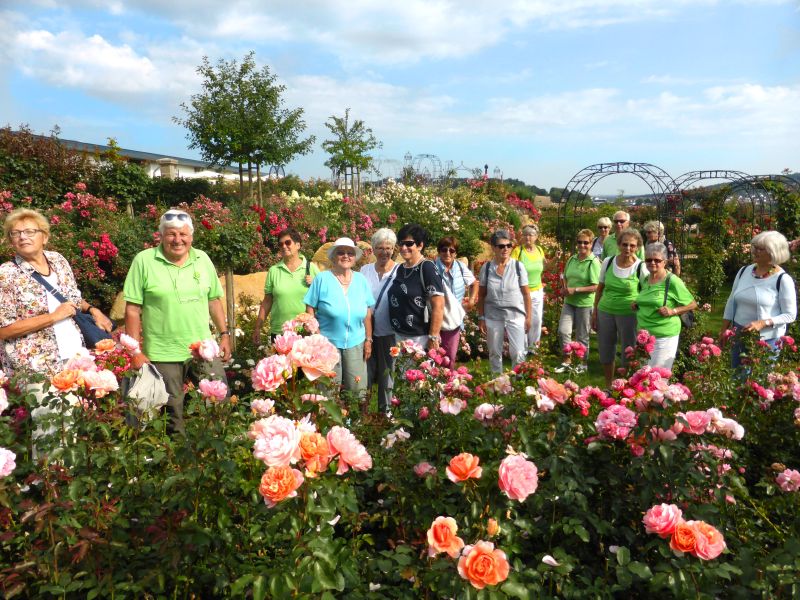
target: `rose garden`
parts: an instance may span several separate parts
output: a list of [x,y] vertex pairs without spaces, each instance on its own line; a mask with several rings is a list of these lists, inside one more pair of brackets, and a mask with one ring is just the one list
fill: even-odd
[[[236,297],[236,352],[228,367],[229,390],[206,380],[188,392],[186,437],[168,434],[164,417],[137,411],[118,389],[131,364],[125,336],[76,358],[50,382],[45,408],[25,392],[29,377],[1,378],[0,408],[0,587],[6,597],[497,598],[589,597],[790,598],[800,595],[800,360],[796,323],[773,362],[755,337],[747,343],[748,376],[738,379],[729,367],[729,348],[717,339],[725,286],[749,257],[746,244],[759,224],[722,189],[698,194],[697,208],[685,217],[700,228],[688,242],[685,279],[705,306],[693,328],[684,330],[674,373],[646,367],[649,335],[640,334],[631,368],[618,374],[610,396],[603,391],[597,364],[586,373],[553,373],[562,356],[554,333],[561,303],[557,283],[563,260],[546,274],[545,334],[537,355],[501,377],[489,377],[483,345],[472,314],[457,369],[450,369],[439,353],[399,344],[391,420],[361,411],[357,402],[330,385],[331,347],[310,319],[290,321],[274,345],[255,347],[250,340],[259,298]],[[64,178],[56,192],[33,194],[21,183],[0,193],[2,214],[25,204],[42,208],[52,223],[51,247],[69,259],[84,295],[109,312],[135,252],[158,243],[154,233],[161,210],[182,205],[197,223],[194,245],[208,252],[217,267],[244,274],[264,270],[275,262],[276,233],[290,223],[302,233],[306,255],[341,234],[363,241],[376,229],[416,221],[431,230],[433,240],[447,233],[459,237],[462,255],[477,259],[490,232],[501,225],[516,233],[525,222],[538,221],[548,254],[557,251],[555,209],[539,210],[499,180],[476,178],[460,185],[434,186],[412,180],[369,189],[358,197],[346,197],[320,182],[274,182],[262,202],[239,201],[220,183],[198,192],[175,185],[128,209],[117,198],[77,172]],[[769,227],[798,236],[800,200],[786,194]],[[584,209],[585,224],[613,213],[615,205]],[[215,352],[213,340],[198,340],[194,360],[203,361]],[[653,206],[631,210],[635,224],[657,217]]]

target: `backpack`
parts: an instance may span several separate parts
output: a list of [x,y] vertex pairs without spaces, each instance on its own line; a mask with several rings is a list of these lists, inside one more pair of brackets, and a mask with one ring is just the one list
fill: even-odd
[[[450,288],[443,279],[442,286],[444,290],[444,304],[443,317],[441,327],[441,331],[453,331],[460,328],[464,320],[466,313],[462,305],[457,299]],[[438,269],[433,261],[425,260],[420,265],[420,276],[423,292],[427,291],[424,278],[423,268],[425,262],[431,262],[437,273],[441,276]],[[430,308],[430,299],[426,299],[425,322],[429,322]]]
[[[679,316],[683,327],[688,328],[692,328],[695,324],[696,318],[695,314],[693,310],[682,313]],[[668,298],[669,285],[672,274],[668,273],[666,277],[665,283],[665,287],[664,298],[662,306],[666,306]]]

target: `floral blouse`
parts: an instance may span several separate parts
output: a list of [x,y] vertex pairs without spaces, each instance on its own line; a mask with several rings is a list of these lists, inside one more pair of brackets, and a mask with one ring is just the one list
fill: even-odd
[[[49,313],[47,292],[43,286],[32,277],[33,267],[18,255],[13,260],[0,265],[0,327],[6,327],[17,321]],[[2,366],[7,375],[16,370],[27,370],[45,374],[51,376],[58,372],[60,365],[59,352],[55,332],[51,325],[41,330],[12,339],[6,339],[3,343]],[[70,301],[80,305],[81,295],[69,263],[63,256],[56,252],[47,251],[43,252],[57,278],[59,291]]]

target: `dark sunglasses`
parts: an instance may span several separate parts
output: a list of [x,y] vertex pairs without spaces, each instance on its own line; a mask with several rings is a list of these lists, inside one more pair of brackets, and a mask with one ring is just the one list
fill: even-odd
[[509,249],[513,247],[513,244],[511,243],[507,243],[503,244],[495,244],[495,247],[499,249]]
[[185,213],[165,213],[163,217],[165,221],[170,221],[176,219],[182,221],[190,221],[191,217]]
[[446,248],[440,248],[439,247],[438,252],[443,253],[456,254],[456,250],[454,248],[450,248],[444,247]]
[[404,240],[404,241],[397,242],[399,246],[409,248],[416,245],[416,242],[412,240]]
[[294,242],[294,240],[290,239],[288,239],[278,243],[286,247],[290,247]]
[[336,251],[335,255],[338,256],[355,256],[356,252],[353,250],[343,250],[341,251]]
[[608,229],[611,227],[609,226],[598,226],[598,229]]
[[619,224],[627,222],[627,219],[617,220],[616,218],[613,222]]
[[589,245],[592,243],[589,241],[577,241],[576,244],[579,245]]
[[663,259],[651,258],[646,258],[645,261],[647,263],[654,263],[658,264],[664,262],[664,260]]

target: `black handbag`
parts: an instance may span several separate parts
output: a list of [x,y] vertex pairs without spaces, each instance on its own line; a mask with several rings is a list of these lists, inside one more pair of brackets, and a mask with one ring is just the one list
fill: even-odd
[[[84,337],[85,346],[90,349],[94,348],[99,341],[106,339],[111,339],[111,335],[96,324],[94,318],[90,315],[78,310],[72,317]],[[33,272],[32,277],[38,282],[52,295],[61,303],[69,301],[57,290],[38,272]]]

